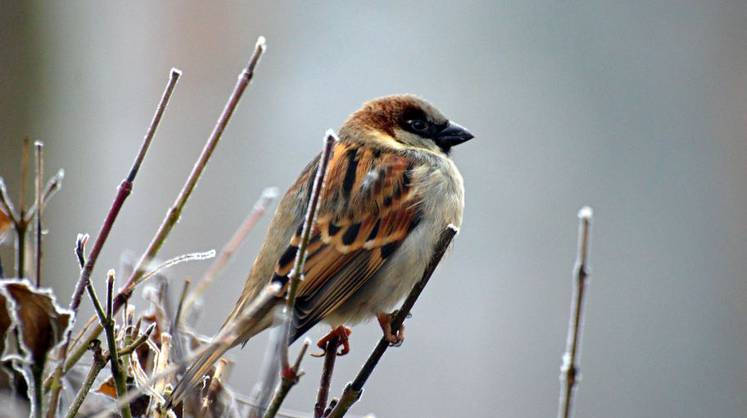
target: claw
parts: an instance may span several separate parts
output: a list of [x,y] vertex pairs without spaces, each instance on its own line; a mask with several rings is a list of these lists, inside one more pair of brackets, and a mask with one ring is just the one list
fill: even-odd
[[342,346],[341,350],[336,354],[339,356],[343,356],[349,353],[350,350],[349,337],[352,331],[343,325],[341,325],[336,328],[332,329],[329,333],[317,342],[317,346],[322,349],[321,353],[311,355],[315,357],[323,357],[326,355],[328,348],[332,348],[336,351],[338,347]]
[[383,332],[385,340],[389,342],[389,345],[393,347],[397,347],[401,346],[404,341],[405,337],[405,329],[404,324],[398,329],[396,333],[392,332],[391,322],[395,313],[380,313],[376,315]]

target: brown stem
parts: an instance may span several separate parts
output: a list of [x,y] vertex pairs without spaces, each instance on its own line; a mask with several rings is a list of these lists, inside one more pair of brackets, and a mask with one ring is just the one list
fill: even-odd
[[[398,331],[425,287],[458,230],[455,226],[449,225],[442,233],[435,247],[433,255],[420,280],[413,288],[392,320],[391,327],[393,334]],[[390,345],[386,338],[382,337],[352,383],[346,386],[338,403],[329,415],[329,418],[341,418],[360,397],[365,383],[372,373],[381,358]]]
[[578,377],[579,369],[577,365],[577,359],[582,323],[582,315],[586,285],[588,277],[587,261],[588,255],[590,226],[593,213],[591,207],[583,207],[578,214],[579,221],[577,254],[573,273],[574,281],[573,297],[571,303],[571,315],[569,321],[566,346],[566,350],[563,356],[560,376],[561,384],[558,411],[558,418],[570,418],[572,414],[572,404]]
[[302,346],[294,365],[287,369],[281,370],[281,383],[272,400],[263,418],[272,418],[276,416],[283,402],[290,391],[291,388],[296,385],[303,374],[300,370],[300,364],[310,344],[307,339]]
[[[167,212],[155,235],[133,270],[133,272],[114,299],[114,311],[117,312],[129,298],[137,285],[146,272],[147,264],[155,257],[178,220],[185,205],[203,172],[225,129],[240,99],[253,77],[255,69],[265,49],[265,42],[264,37],[259,37],[254,52],[246,68],[242,71],[232,93],[190,174],[174,203]],[[67,369],[77,362],[84,352],[79,347],[68,360]],[[102,328],[98,325],[90,333],[88,337],[84,339],[83,344],[87,344],[101,333]]]
[[[127,176],[121,183],[117,189],[117,193],[93,245],[87,261],[82,269],[72,297],[69,309],[77,313],[83,291],[89,286],[92,272],[98,257],[118,215],[125,201],[131,192],[136,174],[151,143],[160,120],[181,74],[178,70],[172,69],[170,77],[153,118],[133,164]],[[90,338],[80,345],[71,357],[67,359],[70,338],[68,334],[67,342],[60,347],[60,360],[64,365],[63,374],[69,370],[82,356],[91,342],[95,338]],[[97,329],[96,338],[100,332],[101,328]]]
[[325,350],[324,364],[317,396],[317,400],[314,409],[314,418],[322,418],[326,409],[331,381],[338,349],[340,344],[340,339],[335,336],[330,339],[327,343]]

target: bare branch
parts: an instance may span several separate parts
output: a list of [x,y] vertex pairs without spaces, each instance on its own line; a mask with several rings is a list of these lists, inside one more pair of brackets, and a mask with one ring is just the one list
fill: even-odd
[[[64,418],[73,418],[77,416],[78,411],[88,394],[89,394],[97,376],[104,367],[107,361],[101,350],[99,341],[95,339],[95,345],[93,349],[93,363],[89,369],[88,373],[81,387],[77,393]],[[55,417],[56,415],[53,409],[50,409],[48,417]]]
[[44,175],[43,170],[43,143],[39,141],[34,142],[35,150],[35,205],[37,209],[35,212],[35,258],[36,287],[40,287],[42,282],[42,229],[43,207],[42,181]]
[[563,356],[560,378],[561,382],[561,389],[558,410],[558,418],[570,418],[572,414],[572,404],[579,373],[579,369],[577,365],[577,359],[582,326],[582,316],[585,292],[588,276],[587,264],[591,218],[594,216],[591,207],[585,206],[578,213],[579,222],[577,254],[574,269],[574,286],[570,317],[567,336],[566,351]]
[[[42,206],[46,207],[49,200],[60,190],[62,186],[62,182],[64,178],[64,170],[60,169],[57,173],[48,180],[45,186],[44,191],[42,194],[43,197],[42,202]],[[37,208],[37,204],[36,202],[30,207],[26,213],[26,221],[30,223],[31,217],[35,215]]]
[[[110,355],[110,362],[112,375],[114,379],[118,399],[127,395],[126,377],[121,368],[114,328],[115,323],[112,312],[113,302],[113,287],[115,279],[114,270],[109,270],[107,277],[106,319],[100,323],[104,328]],[[132,418],[129,402],[122,405],[120,410],[123,418]]]
[[287,369],[281,370],[281,383],[272,400],[263,418],[272,418],[276,416],[283,402],[293,386],[298,383],[299,380],[303,373],[300,369],[301,362],[310,344],[310,340],[306,339],[303,344],[295,362],[294,365]]
[[[413,288],[392,320],[391,327],[393,334],[398,331],[422,292],[458,230],[455,226],[449,225],[441,234],[430,262],[426,268],[421,279]],[[383,336],[352,383],[347,384],[339,401],[329,414],[329,418],[342,418],[349,409],[361,396],[364,385],[390,344]]]
[[327,401],[336,358],[338,355],[338,349],[341,342],[338,336],[333,336],[327,343],[324,349],[324,361],[322,374],[320,379],[320,383],[317,396],[317,400],[314,409],[314,418],[323,418],[327,405]]
[[[169,101],[181,73],[177,70],[172,69],[169,80],[157,108],[156,113],[147,130],[144,140],[141,145],[134,163],[127,176],[118,187],[116,196],[108,212],[94,243],[86,263],[82,269],[71,300],[70,309],[77,314],[82,293],[90,284],[90,278],[96,262],[123,205],[132,190],[135,177],[147,151],[150,145],[162,115]],[[60,349],[60,371],[55,370],[54,376],[60,376],[72,367],[82,356],[91,342],[100,334],[102,328],[98,327],[95,337],[86,339],[78,348],[68,360],[67,356],[70,338]],[[56,399],[60,395],[56,394],[50,399]],[[48,379],[50,387],[52,379]]]
[[[146,266],[155,257],[178,220],[185,205],[192,193],[223,133],[240,99],[253,77],[256,66],[266,48],[264,37],[260,37],[257,42],[254,51],[247,66],[241,73],[233,91],[203,149],[185,183],[174,203],[167,212],[155,235],[139,260],[132,273],[114,300],[114,311],[116,312],[120,309],[133,293],[135,286],[146,272]],[[87,344],[101,333],[102,328],[97,325],[82,342]],[[78,361],[83,353],[79,348],[68,360],[68,367]]]

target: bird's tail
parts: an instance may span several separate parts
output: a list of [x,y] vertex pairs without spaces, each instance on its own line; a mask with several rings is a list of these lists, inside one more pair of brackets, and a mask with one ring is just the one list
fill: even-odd
[[[240,343],[244,343],[265,328],[257,327],[243,334],[239,337],[229,343],[223,344],[219,344],[199,355],[182,377],[176,385],[171,395],[167,398],[165,406],[166,409],[179,403],[194,390],[196,389],[204,377],[209,373],[212,366],[231,348]],[[220,332],[216,338],[220,338]]]

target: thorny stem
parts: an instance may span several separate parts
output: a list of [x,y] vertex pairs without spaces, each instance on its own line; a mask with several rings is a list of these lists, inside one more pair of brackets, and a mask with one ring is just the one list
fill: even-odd
[[339,338],[335,336],[328,341],[325,349],[324,364],[317,396],[317,400],[314,409],[314,418],[322,418],[326,409],[331,381],[338,349],[341,342]]
[[579,369],[577,365],[577,358],[582,325],[582,315],[586,285],[588,276],[587,261],[588,255],[590,228],[593,212],[590,207],[584,206],[578,213],[579,223],[577,252],[573,275],[574,279],[573,297],[571,303],[571,315],[569,321],[566,346],[566,350],[563,356],[560,376],[561,388],[559,400],[558,413],[558,418],[570,418],[572,414],[572,404],[579,373]]
[[302,346],[294,365],[287,369],[281,371],[281,383],[272,400],[263,418],[272,418],[276,416],[283,402],[293,386],[298,383],[299,379],[304,374],[300,370],[300,364],[311,342],[307,339]]
[[[264,37],[259,37],[254,52],[247,66],[240,75],[236,85],[214,128],[184,185],[174,203],[167,212],[155,235],[133,270],[133,272],[115,298],[114,303],[115,314],[129,298],[137,285],[146,272],[147,266],[155,257],[171,231],[177,222],[185,205],[203,172],[227,125],[240,99],[253,77],[255,68],[266,48]],[[99,336],[103,328],[97,325],[83,341],[83,346]],[[68,369],[78,361],[85,351],[79,348],[69,359],[66,368]]]
[[[114,319],[112,316],[114,275],[114,271],[110,270],[107,277],[106,319],[101,322],[105,332],[110,355],[110,362],[112,375],[116,386],[117,397],[121,398],[127,395],[126,376],[121,369],[121,364],[119,358],[118,349],[115,336]],[[121,405],[121,413],[123,418],[132,418],[129,402]]]
[[[133,164],[127,176],[117,188],[117,193],[93,245],[87,261],[82,269],[72,297],[69,309],[77,314],[82,293],[90,284],[90,278],[97,259],[120,211],[125,201],[131,192],[136,174],[151,143],[160,120],[181,74],[179,70],[171,69],[170,77],[153,118]],[[89,338],[67,359],[71,331],[69,332],[65,342],[60,349],[60,362],[64,364],[63,374],[69,370],[82,356],[91,342],[100,334],[101,328],[97,328],[98,330],[93,338]]]
[[[442,233],[434,249],[433,255],[420,280],[413,288],[392,320],[391,327],[393,334],[398,331],[425,287],[458,230],[455,226],[449,225]],[[329,418],[342,418],[352,405],[360,398],[365,383],[390,345],[386,338],[382,337],[352,383],[346,386],[338,403],[329,415]]]
[[42,235],[43,199],[42,189],[43,169],[43,143],[37,140],[34,145],[35,149],[35,204],[36,208],[35,215],[35,266],[36,286],[40,288],[42,281]]
[[77,415],[78,411],[86,397],[89,393],[93,384],[94,384],[96,378],[106,364],[107,360],[103,354],[98,340],[95,340],[95,346],[93,349],[93,362],[83,383],[80,389],[77,393],[65,417],[66,418],[73,418]]

